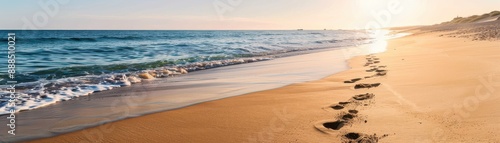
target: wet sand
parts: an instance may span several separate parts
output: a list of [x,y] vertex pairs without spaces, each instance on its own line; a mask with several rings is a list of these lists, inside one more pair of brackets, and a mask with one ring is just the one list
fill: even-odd
[[280,88],[257,92],[203,103],[179,109],[123,120],[54,137],[36,140],[31,142],[281,142],[345,142],[354,141],[405,142],[499,142],[500,138],[497,134],[500,127],[500,92],[500,68],[498,64],[500,57],[500,41],[472,41],[471,39],[440,36],[444,32],[429,32],[390,40],[386,52],[367,56],[359,56],[349,60],[350,69],[319,80],[294,84]]

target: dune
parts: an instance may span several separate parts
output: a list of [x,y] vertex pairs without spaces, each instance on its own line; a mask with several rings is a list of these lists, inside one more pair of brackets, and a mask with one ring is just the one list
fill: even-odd
[[458,17],[458,16],[455,18],[453,20],[441,23],[442,24],[459,24],[474,23],[478,23],[494,21],[495,19],[500,18],[500,11],[491,11],[493,12],[483,14],[481,15],[476,15],[465,17]]

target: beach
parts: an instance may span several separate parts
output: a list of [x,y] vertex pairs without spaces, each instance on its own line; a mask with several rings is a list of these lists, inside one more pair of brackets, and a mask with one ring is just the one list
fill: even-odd
[[386,52],[376,54],[357,56],[348,61],[349,69],[318,80],[292,84],[284,87],[272,89],[201,103],[183,108],[126,119],[52,137],[27,142],[165,142],[336,142],[364,141],[381,142],[497,142],[500,138],[496,135],[500,126],[499,97],[500,81],[500,68],[498,68],[500,41],[493,39],[476,39],[469,33],[454,33],[458,29],[446,30],[412,29],[404,31],[416,33],[414,35],[388,40]]
[[[385,46],[367,47],[367,44],[378,40],[369,37],[364,31],[348,30],[322,31],[317,30],[295,31],[215,31],[204,30],[196,31],[185,30],[181,31],[163,30],[119,30],[115,31],[103,30],[84,31],[66,30],[42,30],[38,31],[13,31],[24,34],[29,33],[34,34],[21,38],[17,44],[21,47],[34,47],[18,53],[21,61],[25,61],[24,66],[18,69],[20,74],[15,95],[19,97],[15,107],[16,122],[15,127],[8,122],[12,120],[0,120],[0,124],[10,124],[12,128],[5,128],[0,134],[0,142],[16,142],[54,136],[128,118],[180,108],[204,102],[265,90],[277,88],[295,83],[317,80],[348,68],[345,60],[353,56],[374,53],[384,51]],[[11,107],[7,103],[10,97],[8,90],[0,90],[0,117],[9,117]],[[14,136],[7,131],[13,128],[21,133]],[[356,49],[356,53],[347,55],[343,52],[350,49]],[[45,51],[52,56],[36,55],[38,51]],[[68,61],[63,64],[58,64],[61,60]],[[5,89],[9,85],[1,85]],[[54,35],[65,35],[60,37]],[[83,60],[88,62],[77,62]]]
[[349,1],[337,0],[296,1],[234,0],[144,1],[133,0],[119,1],[85,1],[39,0],[35,1],[13,1],[6,3],[0,26],[0,41],[4,48],[0,61],[0,125],[0,143],[259,143],[500,143],[500,80],[500,21],[499,0],[455,1],[451,6],[449,1],[407,0],[353,0]]

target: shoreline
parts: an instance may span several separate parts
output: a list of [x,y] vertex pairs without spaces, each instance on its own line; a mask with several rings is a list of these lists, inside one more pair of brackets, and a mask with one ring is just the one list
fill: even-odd
[[[35,56],[28,56],[27,61],[32,60],[48,59],[43,61],[46,67],[39,68],[29,62],[19,70],[23,76],[19,76],[16,93],[20,100],[15,108],[15,112],[30,110],[87,95],[94,93],[139,83],[144,79],[163,78],[184,74],[189,72],[232,65],[262,61],[277,57],[307,53],[315,49],[335,48],[352,46],[367,43],[373,40],[361,32],[355,30],[344,32],[335,31],[327,32],[298,32],[294,31],[272,32],[247,32],[227,31],[220,34],[209,32],[186,32],[174,33],[157,31],[156,34],[149,35],[145,32],[134,33],[143,36],[116,36],[121,34],[102,32],[91,32],[86,36],[85,31],[77,32],[40,32],[49,35],[69,34],[69,37],[49,37],[29,36],[22,38],[24,46],[36,44],[35,49],[53,46],[49,43],[67,44],[78,47],[80,45],[87,48],[74,48],[54,47],[62,52],[72,53],[82,50],[94,59],[108,59],[103,61],[98,60],[90,61],[69,61],[82,59],[72,57],[67,54],[51,53],[58,56],[45,57],[41,55],[35,54],[28,50],[26,54]],[[275,39],[273,40],[257,40],[253,38],[244,41],[245,37],[232,39],[230,34],[261,35],[256,37]],[[58,58],[69,59],[68,63],[79,63],[77,64],[52,64],[52,58]],[[1,91],[0,105],[5,105],[9,92]],[[9,114],[8,106],[0,106],[1,114]],[[169,35],[179,39],[162,41],[164,37]],[[141,42],[150,47],[145,50],[144,45],[138,46]],[[349,38],[335,38],[340,34]],[[114,51],[118,53],[109,55],[105,53]],[[280,35],[290,38],[279,39]],[[182,37],[191,37],[195,39],[190,40]],[[273,44],[284,40],[283,44]],[[122,34],[135,34],[126,31]],[[103,50],[96,47],[108,47]],[[128,40],[136,42],[130,43],[126,44]],[[335,40],[327,39],[332,36]],[[232,40],[244,40],[238,42]],[[192,48],[181,48],[187,46]],[[165,51],[163,48],[170,49]],[[4,88],[9,86],[0,86]]]
[[[347,58],[344,56],[353,56],[366,55],[381,52],[385,50],[384,44],[380,45],[378,42],[376,43],[362,45],[359,47],[348,47],[336,49],[335,48],[331,49],[327,49],[313,50],[315,51],[303,54],[296,55],[296,54],[285,56],[286,57],[294,58],[301,55],[315,54],[331,52],[335,52],[340,53],[341,51],[343,55],[334,56],[340,59]],[[285,87],[306,82],[310,82],[315,80],[308,79],[308,80],[301,82],[288,84],[286,85],[268,89],[261,90],[257,90],[253,92],[243,93],[245,94],[239,94],[236,96],[225,97],[225,98],[211,100],[193,104],[188,105],[176,108],[149,113],[136,117],[121,119],[115,121],[107,122],[102,125],[92,126],[65,133],[61,135],[69,134],[73,132],[78,132],[83,130],[84,131],[90,128],[98,128],[104,126],[107,124],[114,124],[112,123],[136,118],[140,118],[146,116],[157,114],[165,112],[169,112],[177,110],[181,110],[185,108],[188,108],[192,106],[198,106],[198,105],[212,102],[216,102],[220,100],[225,100],[233,98],[240,96],[246,96],[247,94],[251,94],[268,91],[269,90],[274,90]],[[26,140],[22,142],[28,142],[41,140],[39,138],[37,139]],[[343,70],[333,72],[334,74],[348,70],[350,67]],[[341,60],[347,64],[349,64],[348,60]],[[320,80],[326,77],[331,76],[331,74],[324,77],[320,78]],[[210,70],[218,70],[219,68],[209,69]],[[393,37],[389,39],[398,38],[402,38],[400,37]],[[229,66],[225,68],[233,67],[234,66]],[[267,60],[263,62],[268,62]],[[51,136],[47,138],[52,138]],[[336,63],[331,61],[329,62]],[[196,74],[197,72],[193,72]],[[286,108],[283,112],[285,112]],[[381,42],[384,43],[385,41]],[[45,138],[40,138],[43,139]]]
[[[121,142],[125,141],[140,142],[152,142],[160,140],[170,142],[330,142],[349,141],[348,134],[353,133],[367,137],[374,137],[382,142],[403,142],[412,141],[435,142],[469,142],[473,141],[490,142],[500,139],[494,135],[500,127],[500,115],[496,113],[498,96],[474,96],[474,89],[488,87],[491,95],[498,95],[493,92],[499,86],[481,84],[481,78],[491,78],[498,82],[498,69],[493,65],[500,57],[493,54],[500,52],[497,41],[471,41],[467,39],[439,37],[439,33],[415,35],[389,40],[388,51],[374,55],[380,59],[381,66],[386,66],[387,76],[364,79],[355,83],[343,83],[347,80],[374,75],[364,65],[370,57],[358,56],[349,60],[350,69],[318,80],[293,84],[283,87],[203,103],[179,109],[123,120],[54,137],[29,141],[33,142],[67,142],[84,141]],[[374,98],[361,106],[346,106],[346,109],[356,109],[356,118],[337,130],[322,130],[318,125],[337,120],[340,115],[345,115],[344,111],[330,109],[332,104],[343,102],[355,95],[374,92]],[[359,83],[381,83],[380,87],[368,89],[355,89],[353,86]],[[459,104],[462,112],[457,112],[453,106]],[[473,104],[472,99],[481,99],[479,103]],[[463,116],[462,111],[469,115]]]
[[[177,109],[212,101],[264,90],[279,88],[293,83],[297,83],[319,79],[345,69],[346,62],[344,53],[349,48],[358,50],[351,50],[357,52],[378,52],[376,51],[364,51],[359,49],[366,49],[368,44],[357,47],[351,47],[310,50],[305,53],[300,54],[294,53],[289,53],[283,57],[270,61],[258,62],[221,67],[190,73],[192,75],[165,79],[159,79],[151,81],[147,81],[138,86],[123,87],[107,91],[100,92],[75,100],[66,101],[43,108],[21,112],[21,123],[39,124],[44,126],[26,128],[19,124],[17,128],[24,131],[31,131],[31,137],[26,138],[19,136],[14,141],[23,141],[52,136],[63,133],[67,133],[84,129],[105,123],[120,121],[139,116],[153,114]],[[210,98],[197,101],[193,104],[181,105],[177,103],[168,103],[171,101],[185,102],[193,95],[185,94],[192,90],[204,91],[213,89],[223,89],[228,91],[207,91],[215,95],[222,92],[222,98],[210,95]],[[244,88],[233,87],[225,85],[230,82],[237,82],[242,80],[251,83]],[[172,99],[167,98],[159,100],[155,96],[166,95],[164,94],[175,95]],[[261,78],[252,79],[236,78],[245,75],[252,75]],[[317,68],[328,65],[328,63],[336,65],[317,70]],[[140,95],[154,94],[149,97],[138,98]],[[177,91],[168,91],[173,88],[181,88]],[[276,76],[280,73],[286,73],[286,76]],[[45,120],[38,120],[32,117],[41,117]],[[223,78],[223,74],[232,78],[227,79]],[[208,83],[204,81],[216,81],[212,84]],[[165,87],[158,87],[154,84],[160,84]],[[197,89],[204,85],[208,87],[201,89]],[[91,115],[96,112],[105,113]],[[150,106],[151,102],[158,105]],[[120,105],[118,106],[113,104],[125,104],[125,106]],[[254,69],[266,69],[257,71]],[[7,138],[5,141],[13,140]],[[202,97],[207,95],[197,95]],[[84,121],[85,118],[90,121]]]

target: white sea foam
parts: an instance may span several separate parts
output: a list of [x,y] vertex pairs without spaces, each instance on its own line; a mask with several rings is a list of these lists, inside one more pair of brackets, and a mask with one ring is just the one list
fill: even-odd
[[[13,109],[17,112],[25,110],[30,110],[46,106],[57,102],[64,101],[83,96],[87,96],[95,92],[110,90],[114,88],[120,87],[120,85],[92,84],[86,84],[81,86],[69,87],[63,87],[53,93],[49,93],[43,88],[26,90],[24,93],[17,93],[15,94],[17,98],[16,106],[12,107],[11,106],[7,106],[7,102],[4,102],[0,108],[0,115],[9,114],[11,109]],[[7,91],[2,91],[0,94],[5,95],[0,100],[4,101],[8,101],[10,97]],[[32,96],[37,95],[39,96]]]
[[[129,86],[133,84],[139,83],[143,80],[137,77],[139,73],[152,73],[156,77],[147,80],[154,80],[154,78],[163,78],[188,73],[188,71],[194,71],[230,65],[270,60],[271,58],[260,57],[262,58],[251,58],[204,62],[194,63],[189,65],[185,65],[181,67],[165,67],[154,69],[128,73],[96,75],[90,75],[86,76],[65,78],[53,80],[42,80],[34,82],[22,83],[17,85],[18,88],[15,94],[17,98],[15,102],[16,106],[12,107],[9,105],[10,93],[7,91],[0,91],[0,115],[9,114],[11,109],[13,109],[17,112],[25,110],[30,110],[42,107],[59,102],[70,100],[83,96],[87,96],[95,92],[105,91],[124,86]],[[3,86],[0,86],[3,89],[7,88],[7,84]]]

